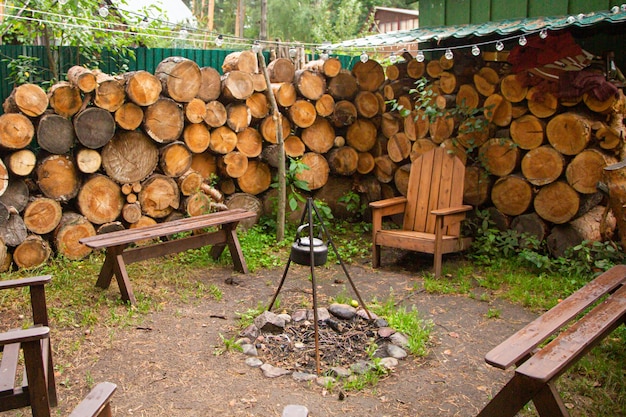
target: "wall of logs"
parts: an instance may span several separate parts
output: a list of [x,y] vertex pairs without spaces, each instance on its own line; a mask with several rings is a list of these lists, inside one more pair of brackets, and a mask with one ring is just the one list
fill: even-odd
[[[374,60],[359,62],[348,72],[338,60],[312,61],[297,69],[289,59],[278,58],[266,65],[271,85],[267,85],[254,53],[245,50],[226,56],[222,73],[179,56],[162,60],[154,74],[140,71],[114,76],[76,66],[67,71],[67,80],[53,85],[47,92],[35,84],[19,85],[4,103],[0,122],[0,269],[27,268],[46,262],[53,253],[75,260],[88,256],[91,250],[77,242],[81,237],[109,231],[136,227],[235,206],[268,213],[275,199],[275,190],[270,187],[278,165],[277,132],[267,93],[270,88],[279,106],[286,154],[310,167],[296,175],[308,184],[313,196],[327,202],[336,216],[350,216],[339,198],[352,190],[366,202],[406,193],[410,163],[415,157],[436,146],[445,146],[466,162],[465,202],[489,210],[499,227],[531,233],[547,241],[555,256],[582,239],[600,240],[611,236],[616,227],[604,194],[596,189],[604,167],[619,160],[623,145],[624,94],[602,102],[587,94],[565,100],[555,94],[526,87],[505,63],[468,56],[419,62],[409,55],[385,68]],[[465,119],[444,116],[431,120],[416,110],[404,118],[389,103],[390,99],[411,110],[421,96],[414,91],[416,79],[428,78],[432,104],[442,109],[461,106],[483,110],[471,115],[471,121],[482,120],[489,128],[475,131]],[[296,223],[301,217],[296,211],[289,218]]]

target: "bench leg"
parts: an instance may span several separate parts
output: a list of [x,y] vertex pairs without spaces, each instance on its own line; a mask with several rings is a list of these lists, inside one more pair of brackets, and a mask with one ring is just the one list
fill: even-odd
[[[239,272],[247,274],[248,270],[236,232],[236,228],[237,224],[230,224],[222,226],[226,236],[226,244],[227,244],[233,261],[234,269]],[[215,259],[219,258],[225,248],[225,244],[215,244],[211,249],[211,256]]]
[[555,386],[554,382],[548,382],[545,387],[538,392],[533,399],[534,404],[540,417],[569,417],[569,413],[566,408]]
[[107,248],[106,258],[100,273],[96,286],[105,289],[109,287],[113,275],[115,275],[121,295],[123,301],[128,302],[134,306],[136,302],[125,265],[123,254],[126,245],[121,245],[119,246],[111,247]]
[[480,412],[476,417],[513,417],[542,389],[542,384],[520,375],[516,374],[512,378]]

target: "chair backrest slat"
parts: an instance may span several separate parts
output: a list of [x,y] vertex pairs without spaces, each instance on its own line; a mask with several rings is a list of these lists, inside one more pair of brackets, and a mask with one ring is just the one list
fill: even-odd
[[[434,233],[435,227],[435,216],[430,214],[432,210],[462,205],[465,168],[461,160],[448,152],[445,148],[438,147],[416,158],[412,163],[407,192],[407,204],[403,224],[403,229],[430,233]],[[458,236],[460,232],[460,226],[456,225],[445,233]]]

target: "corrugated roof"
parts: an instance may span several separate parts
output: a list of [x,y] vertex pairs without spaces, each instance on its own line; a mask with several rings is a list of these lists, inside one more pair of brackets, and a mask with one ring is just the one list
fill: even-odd
[[374,35],[352,40],[348,40],[331,45],[330,50],[384,46],[400,44],[428,42],[433,41],[437,42],[451,38],[465,38],[471,36],[506,35],[535,33],[543,29],[552,30],[558,30],[573,26],[578,27],[586,27],[605,22],[610,23],[621,23],[626,22],[626,7],[620,7],[616,6],[610,11],[591,12],[586,14],[567,16],[511,19],[477,24],[472,24],[419,28]]

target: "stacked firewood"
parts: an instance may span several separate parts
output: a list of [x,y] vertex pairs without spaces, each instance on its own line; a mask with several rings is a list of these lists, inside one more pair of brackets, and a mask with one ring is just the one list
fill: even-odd
[[[69,69],[66,81],[52,86],[48,92],[33,84],[20,85],[4,103],[4,115],[0,116],[0,204],[0,268],[39,266],[55,253],[73,260],[87,256],[91,250],[78,242],[83,237],[112,230],[136,227],[226,208],[242,207],[269,214],[277,191],[270,187],[278,165],[277,125],[281,125],[286,156],[299,159],[309,168],[296,172],[296,178],[307,183],[312,196],[328,202],[336,215],[349,214],[339,198],[351,191],[359,194],[365,202],[405,193],[411,159],[435,146],[446,146],[467,162],[466,203],[489,208],[506,227],[533,229],[540,225],[544,239],[558,225],[571,224],[588,213],[597,213],[605,201],[595,188],[603,167],[612,162],[622,145],[617,116],[622,100],[600,103],[583,97],[578,105],[536,95],[520,85],[501,63],[480,64],[442,59],[422,63],[407,55],[403,61],[384,68],[374,60],[359,62],[348,72],[337,59],[313,61],[298,69],[288,58],[279,58],[267,64],[268,86],[253,52],[243,51],[229,54],[222,65],[223,75],[213,68],[201,68],[189,59],[174,56],[161,61],[153,74],[141,70],[116,77],[79,67]],[[456,117],[421,118],[415,81],[428,77],[429,96],[440,109],[462,106],[490,110],[471,115],[486,121],[488,129],[478,130]],[[414,111],[403,118],[390,101]],[[273,113],[267,93],[271,90],[280,113]]]

